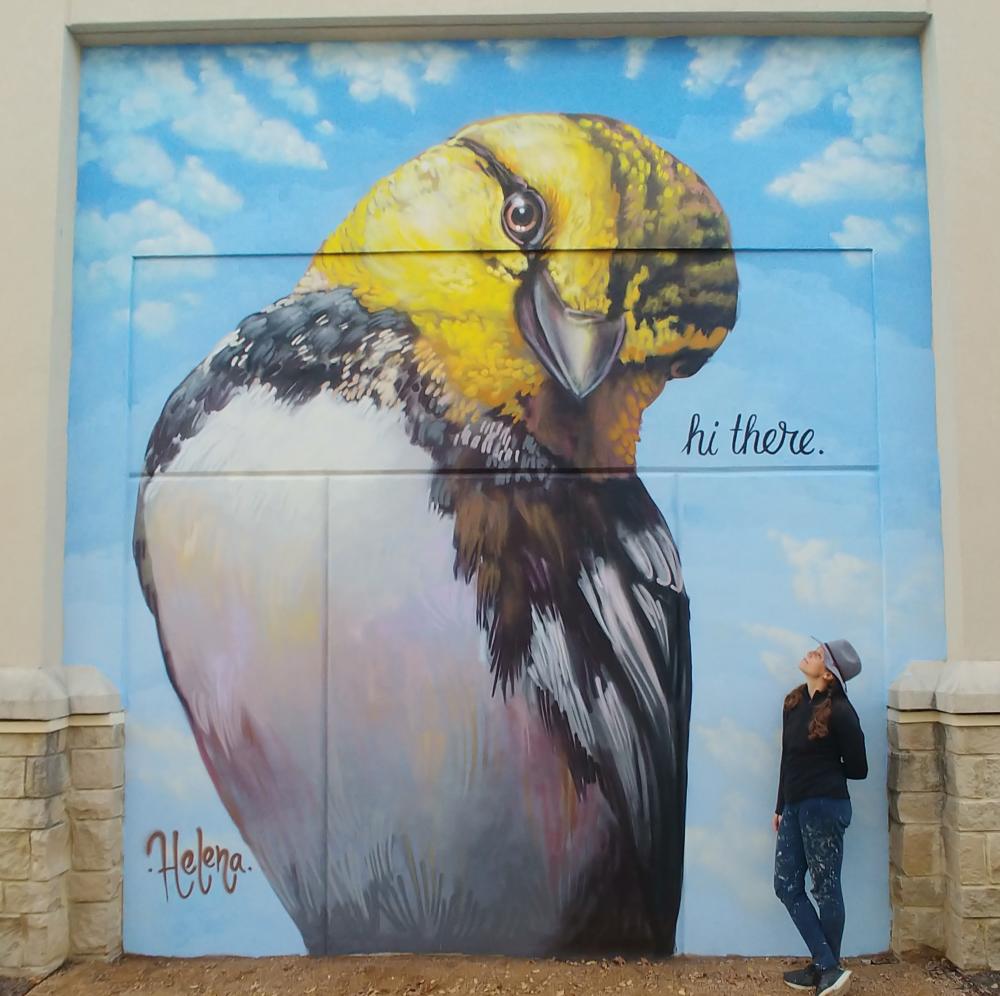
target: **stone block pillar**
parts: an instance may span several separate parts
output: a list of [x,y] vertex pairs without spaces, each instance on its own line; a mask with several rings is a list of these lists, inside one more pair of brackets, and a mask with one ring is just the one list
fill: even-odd
[[120,955],[122,948],[122,831],[124,788],[124,728],[120,714],[110,715],[102,725],[75,723],[68,730],[71,788],[66,801],[71,830],[71,868],[68,885],[70,956],[110,960]]
[[892,947],[898,954],[925,948],[943,954],[961,969],[1000,969],[1000,665],[917,662],[889,689],[889,790],[891,899],[893,904]]
[[941,819],[944,797],[938,725],[925,717],[909,723],[908,716],[890,713],[888,728],[889,757],[888,766],[890,857],[890,892],[893,909],[891,945],[897,951],[923,947],[937,952],[944,949],[944,910],[946,883]]
[[[24,724],[1,723],[0,728],[0,926],[0,955],[2,971],[26,975],[44,975],[58,967],[68,955],[67,876],[69,865],[69,828],[65,803],[67,780],[66,729],[24,731]],[[48,725],[35,723],[35,728]]]
[[0,975],[38,978],[54,971],[69,957],[114,958],[121,952],[121,889],[123,790],[123,718],[116,690],[94,669],[22,670],[0,668]]

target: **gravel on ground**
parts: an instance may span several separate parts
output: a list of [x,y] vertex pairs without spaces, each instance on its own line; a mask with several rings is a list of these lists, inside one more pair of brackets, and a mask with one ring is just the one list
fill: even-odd
[[[329,958],[280,957],[255,959],[228,957],[185,959],[128,956],[113,964],[87,963],[68,965],[34,987],[30,996],[181,996],[407,996],[572,996],[654,994],[661,996],[787,996],[791,991],[782,983],[782,972],[805,963],[803,959],[775,957],[677,957],[661,960],[611,958],[595,960],[520,959],[498,957],[385,955]],[[981,996],[1000,992],[1000,973],[963,974],[942,959],[918,958],[901,961],[889,954],[843,960],[853,973],[851,992],[873,996]],[[3,988],[0,981],[0,996],[21,996],[23,990]]]

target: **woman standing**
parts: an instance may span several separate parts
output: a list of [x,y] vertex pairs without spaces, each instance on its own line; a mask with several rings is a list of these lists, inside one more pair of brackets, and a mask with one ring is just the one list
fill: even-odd
[[[857,713],[846,694],[846,682],[859,673],[862,665],[855,649],[846,639],[821,642],[798,663],[807,681],[790,692],[784,700],[782,750],[776,809],[772,824],[777,834],[773,887],[812,954],[812,961],[805,968],[785,973],[784,982],[794,989],[815,989],[817,996],[846,993],[852,973],[840,966],[840,949],[846,917],[841,884],[844,832],[851,822],[852,810],[846,779],[866,779],[868,770],[864,736]],[[808,868],[819,914],[806,895],[804,885]]]

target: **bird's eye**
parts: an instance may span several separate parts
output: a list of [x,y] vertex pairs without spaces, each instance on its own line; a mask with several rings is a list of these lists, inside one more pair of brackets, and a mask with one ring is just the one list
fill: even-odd
[[519,190],[509,194],[504,203],[502,213],[502,224],[507,235],[519,245],[526,246],[534,242],[543,230],[545,219],[544,203],[537,194],[529,190]]

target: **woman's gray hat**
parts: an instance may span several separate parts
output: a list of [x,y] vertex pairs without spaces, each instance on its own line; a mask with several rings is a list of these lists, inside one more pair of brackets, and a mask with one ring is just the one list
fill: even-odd
[[837,678],[846,694],[846,682],[860,673],[862,667],[859,655],[853,645],[847,639],[839,639],[828,641],[822,641],[815,637],[811,637],[822,646],[825,665]]

